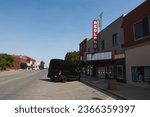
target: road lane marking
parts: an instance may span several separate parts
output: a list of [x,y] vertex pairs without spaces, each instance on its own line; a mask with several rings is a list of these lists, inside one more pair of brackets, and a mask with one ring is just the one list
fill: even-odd
[[5,84],[14,80],[16,80],[16,78],[11,78],[13,79],[9,79],[0,81],[0,85],[3,84]]
[[80,88],[76,88],[68,89],[69,88],[65,89],[55,92],[57,94],[67,93],[72,92],[79,91],[84,89],[84,87],[78,87]]
[[[23,77],[21,76],[19,77],[15,76],[18,78],[13,78],[13,77],[8,79],[0,80],[0,85],[3,85],[12,81],[18,80],[19,79],[31,77],[36,74],[41,72],[34,72],[28,75],[27,73],[27,76]],[[20,73],[18,74],[15,75],[20,75]],[[21,74],[22,74],[23,73],[21,73]]]
[[110,96],[106,96],[105,100],[111,100],[114,99]]

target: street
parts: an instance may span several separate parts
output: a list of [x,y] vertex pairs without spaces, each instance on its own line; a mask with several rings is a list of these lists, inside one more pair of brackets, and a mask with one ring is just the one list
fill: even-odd
[[35,70],[23,71],[22,70],[18,71],[0,72],[0,99],[3,100],[108,100],[117,99],[117,98],[111,95],[111,96],[107,94],[101,92],[93,88],[86,85],[79,81],[61,82],[51,82],[47,77],[47,70]]

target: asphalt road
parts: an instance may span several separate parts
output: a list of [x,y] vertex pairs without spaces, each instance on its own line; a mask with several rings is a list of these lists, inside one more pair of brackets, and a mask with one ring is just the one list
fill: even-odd
[[1,72],[0,75],[0,99],[3,100],[104,100],[102,99],[107,100],[115,99],[115,97],[110,96],[107,94],[103,93],[84,84],[79,81],[63,82],[51,82],[47,77],[47,70],[36,70],[34,71],[17,71]]

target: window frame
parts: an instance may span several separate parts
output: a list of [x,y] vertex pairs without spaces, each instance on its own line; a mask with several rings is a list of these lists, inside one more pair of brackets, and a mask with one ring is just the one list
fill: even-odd
[[136,38],[135,33],[135,25],[140,22],[142,22],[142,19],[138,21],[133,24],[133,29],[134,37],[134,41],[137,41],[143,39],[143,36],[139,38]]
[[106,49],[105,48],[105,40],[102,40],[102,50]]
[[[123,65],[117,65],[116,68],[117,72],[116,70],[117,74],[117,79],[123,79],[124,75],[124,69]],[[119,67],[121,70],[121,72],[119,72]],[[122,74],[119,74],[120,73]]]
[[[146,16],[148,17],[148,21],[149,29],[149,35],[148,36],[144,36],[144,35],[141,37],[136,39],[135,34],[135,24],[139,23],[140,22],[142,22],[143,25],[143,20],[145,17],[140,20],[137,21],[137,22],[133,23],[133,29],[134,37],[134,41],[138,41],[144,39],[148,37],[150,37],[150,15]],[[142,30],[144,31],[143,28]]]
[[148,15],[148,19],[149,27],[149,36],[150,34],[150,15]]
[[[146,67],[148,72],[149,70],[150,72],[150,66],[131,66],[131,72],[132,78],[132,82],[150,82],[150,73],[149,71],[146,75]],[[142,78],[143,76],[142,80],[139,81],[139,75],[142,74]]]
[[[146,75],[146,72],[145,72],[147,67],[150,70],[150,66],[146,66],[144,67],[144,79],[146,82],[150,82],[150,74]],[[149,78],[147,78],[148,76]],[[148,75],[149,75],[149,76]]]
[[[118,33],[114,33],[112,36],[112,46],[117,46],[118,44]],[[114,39],[114,37],[115,37],[115,38]],[[114,44],[114,42],[115,42],[115,43]]]

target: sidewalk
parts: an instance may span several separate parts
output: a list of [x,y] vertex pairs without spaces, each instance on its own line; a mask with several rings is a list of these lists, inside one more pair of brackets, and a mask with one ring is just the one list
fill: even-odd
[[123,83],[117,82],[114,80],[110,81],[111,83],[109,84],[113,87],[112,88],[110,91],[108,88],[108,80],[102,79],[97,78],[88,76],[82,76],[81,78],[81,82],[83,82],[84,83],[92,86],[105,91],[117,96],[121,97],[128,100],[150,100],[150,88],[144,88],[140,87],[127,84]]

